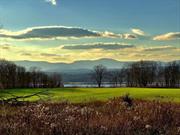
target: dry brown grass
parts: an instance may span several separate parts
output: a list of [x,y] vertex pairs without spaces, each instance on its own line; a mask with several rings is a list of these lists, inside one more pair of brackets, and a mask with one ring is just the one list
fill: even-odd
[[60,103],[32,103],[26,104],[19,106],[15,105],[6,105],[4,106],[0,105],[0,135],[65,135],[128,135],[176,135],[180,134],[180,104],[176,103],[165,103],[154,101],[150,101],[134,100],[132,106],[130,106],[120,98],[116,98],[108,101],[109,102],[100,102],[100,101],[89,103],[80,104]]

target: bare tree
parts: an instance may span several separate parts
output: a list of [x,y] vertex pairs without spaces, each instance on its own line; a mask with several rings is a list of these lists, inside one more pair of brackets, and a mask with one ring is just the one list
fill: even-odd
[[51,81],[50,85],[52,86],[50,87],[63,87],[63,82],[61,74],[57,73],[54,73],[50,75]]
[[172,63],[167,63],[169,64],[165,67],[164,71],[164,75],[166,87],[179,87],[180,79],[180,64],[179,64],[176,62],[170,62]]
[[41,70],[35,67],[30,68],[30,71],[25,71],[27,70],[23,67],[18,66],[12,62],[7,61],[5,60],[1,60],[0,58],[0,88],[8,89],[9,88],[16,88],[35,87],[33,88],[42,87],[63,87],[63,83],[62,78],[60,74],[47,75],[47,74],[40,71]]
[[102,82],[105,78],[106,72],[107,70],[105,66],[101,65],[97,65],[96,67],[95,65],[92,76],[93,78],[96,82],[99,88],[101,87],[102,83]]
[[38,67],[30,67],[31,76],[32,82],[33,87],[36,88],[38,85],[38,81],[39,77],[38,79],[39,75],[38,72],[39,74],[40,70]]
[[0,60],[0,80],[1,84],[5,87],[3,88],[11,88],[15,87],[15,83],[16,69],[16,65],[14,63],[6,61],[7,60]]
[[115,87],[119,86],[118,85],[119,75],[119,71],[112,71],[109,77],[110,77],[110,81],[113,85]]
[[125,81],[126,73],[124,68],[121,68],[123,69],[113,71],[111,72],[111,76],[108,77],[112,78],[109,80],[113,83],[114,87],[122,86],[122,83]]
[[147,85],[152,85],[155,80],[157,67],[157,63],[156,62],[146,61],[139,61],[141,62],[137,62],[130,65],[127,69],[127,78],[128,86],[143,87],[147,87]]
[[15,75],[16,81],[15,80],[16,84],[16,87],[21,88],[25,87],[24,86],[24,82],[25,80],[24,75],[25,77],[25,72],[26,72],[24,67],[17,67],[16,70],[16,77]]
[[165,85],[164,71],[164,66],[161,65],[161,63],[158,63],[157,67],[156,78],[155,79],[156,87],[164,87],[165,86],[164,83]]

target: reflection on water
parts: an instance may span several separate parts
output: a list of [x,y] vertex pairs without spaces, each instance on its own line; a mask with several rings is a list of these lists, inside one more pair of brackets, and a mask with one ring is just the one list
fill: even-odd
[[[82,82],[66,82],[65,84],[64,82],[64,87],[80,87],[84,88],[93,87],[98,87],[98,85],[94,83],[90,83],[86,82],[88,83]],[[112,83],[108,83],[104,82],[102,85],[102,87],[108,87],[106,88],[111,87],[115,87],[116,85]]]

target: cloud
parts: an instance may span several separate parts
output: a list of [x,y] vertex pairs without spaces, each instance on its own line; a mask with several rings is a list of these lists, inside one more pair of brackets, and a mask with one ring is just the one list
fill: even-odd
[[133,39],[136,39],[137,37],[135,35],[131,34],[123,34],[122,37],[124,39],[131,39],[129,40]]
[[144,51],[148,51],[148,52],[152,51],[156,52],[154,51],[169,51],[174,49],[178,49],[176,47],[172,46],[158,46],[160,47],[156,47],[146,48],[142,50]]
[[10,44],[5,44],[7,43],[3,44],[0,44],[0,49],[5,50],[10,50],[11,48]]
[[26,52],[24,52],[19,55],[26,56],[33,56],[33,54]]
[[64,57],[68,55],[61,54],[49,53],[42,53],[39,55],[46,57]]
[[171,40],[180,39],[180,32],[171,32],[169,33],[168,33],[160,35],[154,37],[153,40],[157,40],[161,41],[166,40]]
[[46,0],[46,2],[48,2],[52,4],[53,5],[57,5],[57,1],[55,0]]
[[8,46],[1,46],[0,49],[6,50],[10,50],[10,47]]
[[124,49],[129,48],[133,48],[136,46],[132,45],[128,45],[120,43],[87,43],[89,44],[85,44],[79,45],[81,44],[70,45],[66,45],[62,47],[62,49],[75,50],[85,50],[96,49],[111,50]]
[[29,28],[19,31],[14,32],[2,29],[0,31],[0,37],[16,39],[49,39],[64,38],[73,37],[77,38],[84,37],[96,37],[100,36],[100,33],[99,33],[92,31],[80,28],[67,27],[61,26],[43,26],[39,27],[35,27]]
[[57,26],[41,26],[39,27],[33,27],[18,31],[11,31],[4,29],[0,29],[0,38],[4,38],[18,40],[48,40],[63,39],[76,38],[74,39],[81,38],[114,38],[131,39],[135,39],[136,37],[135,35],[129,34],[116,34],[112,32],[107,32],[109,31],[102,32],[94,31],[86,29],[75,27]]
[[132,45],[118,42],[116,43],[98,43],[76,44],[70,44],[58,46],[49,46],[48,48],[44,47],[31,46],[27,45],[15,45],[15,43],[9,45],[10,49],[4,51],[1,47],[5,48],[4,47],[1,43],[0,46],[0,53],[2,50],[1,57],[10,60],[16,60],[14,61],[20,60],[41,61],[46,61],[55,63],[56,62],[62,62],[69,63],[74,61],[85,60],[93,60],[97,59],[106,58],[114,59],[122,61],[127,61],[148,60],[161,60],[165,61],[174,60],[180,59],[180,48],[176,46],[156,46],[142,45],[144,46],[138,45],[134,46]]
[[132,40],[130,39],[136,39],[137,37],[135,35],[126,33],[127,34],[116,34],[112,32],[106,31],[105,32],[101,32],[99,33],[101,37],[114,38],[128,39]]
[[102,37],[106,37],[109,38],[107,37],[116,38],[122,38],[122,35],[121,34],[117,34],[107,31],[99,33]]
[[139,29],[132,29],[131,31],[135,34],[141,36],[145,36],[145,32]]

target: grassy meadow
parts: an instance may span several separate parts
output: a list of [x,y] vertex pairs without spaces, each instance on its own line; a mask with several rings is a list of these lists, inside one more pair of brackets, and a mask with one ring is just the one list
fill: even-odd
[[[127,94],[129,94],[132,98],[136,99],[151,100],[170,101],[175,102],[180,102],[180,89],[164,88],[47,88],[43,89],[41,88],[35,89],[31,89],[27,88],[29,89],[11,89],[7,90],[10,94],[1,93],[1,96],[8,98],[15,96],[20,96],[29,95],[40,91],[44,91],[47,90],[46,95],[41,94],[41,100],[45,101],[54,102],[60,102],[67,101],[75,103],[85,102],[96,101],[105,101],[112,98],[117,97],[121,97]],[[31,101],[35,101],[39,100],[39,97],[34,96],[30,98],[25,99]]]

